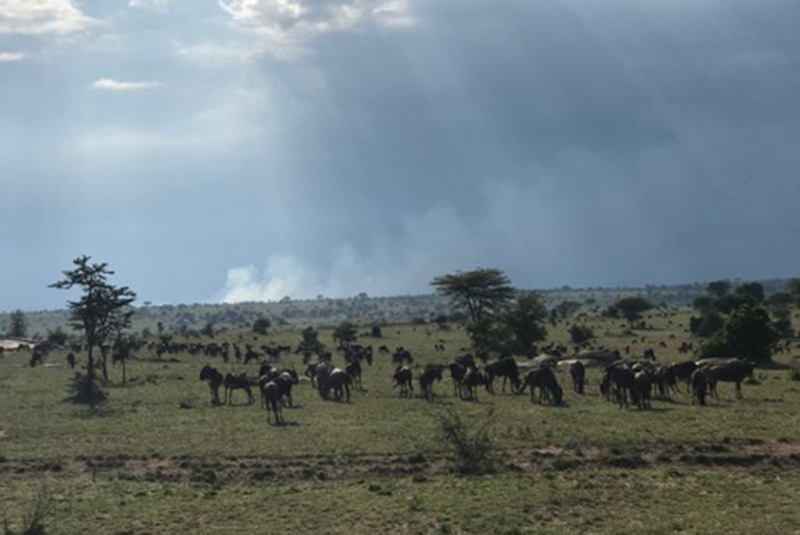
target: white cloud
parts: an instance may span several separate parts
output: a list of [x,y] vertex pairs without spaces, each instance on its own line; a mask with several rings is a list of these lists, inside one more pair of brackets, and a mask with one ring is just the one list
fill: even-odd
[[97,22],[83,13],[72,0],[0,0],[0,34],[40,35],[49,34],[64,35],[80,31]]
[[323,2],[308,0],[218,0],[219,6],[230,15],[234,23],[248,30],[260,40],[264,51],[282,59],[291,59],[308,53],[310,44],[314,39],[325,34],[355,30],[359,27],[368,23],[372,23],[382,26],[407,26],[413,24],[409,0],[346,0],[335,2]]
[[27,55],[23,53],[13,52],[0,52],[0,63],[6,63],[15,62],[23,60]]
[[130,0],[128,4],[129,7],[153,11],[158,12],[166,12],[168,8],[169,4],[169,0]]
[[148,81],[128,82],[118,81],[107,78],[102,78],[93,82],[92,86],[97,89],[117,91],[136,91],[152,89],[158,87],[162,84],[157,81]]

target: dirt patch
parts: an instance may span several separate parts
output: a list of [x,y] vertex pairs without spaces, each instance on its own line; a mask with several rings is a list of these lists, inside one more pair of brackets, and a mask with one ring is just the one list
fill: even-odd
[[[217,487],[234,484],[256,485],[275,480],[331,480],[405,477],[424,482],[437,475],[453,472],[455,464],[446,452],[426,452],[410,454],[389,454],[307,455],[292,457],[249,456],[206,458],[185,455],[170,457],[155,455],[136,457],[121,455],[70,458],[66,459],[4,459],[0,464],[0,474],[4,477],[39,477],[43,472],[58,477],[77,477],[90,474],[92,478],[104,478],[135,481],[178,482],[194,485]],[[499,470],[527,473],[611,468],[626,470],[657,467],[682,466],[709,469],[740,469],[747,470],[777,467],[784,469],[800,469],[800,442],[782,441],[770,442],[744,441],[740,443],[725,441],[721,443],[687,444],[667,444],[633,448],[627,450],[616,447],[559,447],[553,446],[507,449],[498,452],[502,461]]]

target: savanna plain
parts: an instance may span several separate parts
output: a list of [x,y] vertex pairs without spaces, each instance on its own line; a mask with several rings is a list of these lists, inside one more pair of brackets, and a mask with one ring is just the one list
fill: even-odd
[[[617,407],[599,393],[600,370],[589,369],[586,394],[574,394],[566,369],[556,372],[565,393],[563,406],[532,403],[529,396],[503,391],[498,381],[493,395],[481,389],[478,402],[459,399],[447,374],[435,385],[433,402],[420,398],[416,377],[426,364],[450,362],[470,345],[464,329],[409,324],[383,326],[381,338],[372,338],[368,328],[360,328],[357,343],[374,345],[375,360],[363,368],[363,390],[353,389],[350,401],[323,400],[304,375],[301,355],[283,353],[275,366],[298,369],[302,378],[295,388],[293,407],[284,409],[285,426],[273,424],[257,400],[249,405],[244,391],[234,390],[232,405],[214,406],[199,373],[206,362],[225,372],[257,376],[258,364],[185,353],[158,355],[144,348],[128,364],[125,384],[119,368],[110,368],[106,402],[93,408],[68,401],[68,387],[75,372],[66,364],[67,349],[51,351],[42,366],[29,367],[30,352],[6,352],[0,359],[0,521],[6,533],[22,533],[34,515],[41,514],[45,533],[339,533],[343,534],[404,533],[637,533],[800,533],[800,383],[792,369],[800,363],[800,344],[795,343],[743,385],[744,400],[736,400],[733,385],[724,382],[706,407],[694,405],[685,385],[668,400],[654,399],[651,411]],[[597,333],[596,344],[613,349],[631,348],[631,357],[653,347],[660,364],[691,358],[677,351],[683,341],[693,341],[687,329],[691,308],[654,309],[645,316],[648,329],[631,331],[621,320],[589,315],[582,320]],[[469,434],[483,430],[491,440],[492,469],[482,475],[461,474],[457,456],[442,435],[442,420],[457,417]],[[248,329],[225,331],[212,341],[258,347],[270,343],[297,346],[301,329],[281,326],[262,336]],[[414,358],[414,396],[402,398],[392,383],[392,357],[377,351],[379,345],[408,348]],[[570,345],[566,325],[548,326],[548,341]],[[320,328],[319,339],[333,349],[332,330]],[[335,366],[344,366],[343,354],[333,350]]]

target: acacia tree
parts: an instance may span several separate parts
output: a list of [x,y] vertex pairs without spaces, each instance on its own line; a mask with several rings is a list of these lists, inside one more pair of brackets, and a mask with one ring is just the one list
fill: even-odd
[[136,299],[136,293],[124,286],[118,287],[109,283],[107,278],[115,273],[109,270],[106,263],[90,263],[90,257],[85,254],[73,260],[74,269],[63,271],[64,278],[50,285],[50,287],[61,289],[81,288],[83,293],[78,301],[67,301],[73,330],[83,331],[87,353],[87,361],[86,392],[93,392],[95,388],[95,363],[93,350],[97,346],[103,353],[103,369],[104,377],[107,381],[107,370],[103,348],[107,347],[106,342],[112,334],[118,334],[130,326],[133,310],[130,306]]
[[642,313],[652,308],[652,304],[641,296],[622,298],[614,304],[614,305],[628,322],[630,327],[633,328],[637,322],[642,318]]
[[456,305],[467,309],[471,322],[480,323],[486,316],[501,309],[514,295],[514,290],[505,274],[500,269],[490,268],[488,269],[480,269],[435,277],[431,283],[435,288],[438,294],[451,298]]
[[502,315],[500,319],[502,324],[507,328],[511,335],[512,345],[510,349],[530,357],[534,356],[535,343],[546,338],[547,331],[544,325],[548,314],[544,299],[541,295],[535,292],[520,292]]

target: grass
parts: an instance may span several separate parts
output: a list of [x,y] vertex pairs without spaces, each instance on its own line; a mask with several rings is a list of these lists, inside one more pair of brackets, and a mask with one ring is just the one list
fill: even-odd
[[[749,528],[761,533],[798,531],[800,516],[790,505],[799,498],[800,436],[800,387],[779,367],[758,371],[759,384],[743,386],[745,401],[735,402],[732,385],[720,386],[721,399],[704,408],[692,406],[685,392],[670,402],[653,401],[653,411],[621,410],[597,394],[598,372],[591,369],[587,396],[573,395],[565,371],[557,374],[565,390],[566,407],[533,405],[527,396],[481,394],[480,404],[457,400],[448,379],[435,386],[436,402],[399,398],[391,383],[392,367],[389,357],[377,355],[375,365],[364,369],[365,392],[354,391],[351,403],[324,402],[305,381],[296,387],[295,408],[284,411],[288,426],[268,426],[265,409],[244,403],[244,394],[235,392],[235,406],[211,407],[207,386],[198,379],[199,370],[209,359],[182,354],[174,360],[152,361],[147,354],[129,364],[129,384],[109,384],[107,401],[94,409],[66,401],[73,372],[66,366],[63,353],[50,354],[44,367],[29,368],[26,354],[7,353],[0,361],[0,502],[10,531],[18,532],[36,486],[45,480],[56,504],[47,533],[101,532],[106,533],[232,533],[287,529],[297,532],[400,533],[718,533]],[[451,411],[469,429],[477,429],[489,410],[493,415],[490,438],[500,461],[492,476],[462,477],[442,440],[435,415]],[[652,345],[663,362],[687,358],[677,353],[689,314],[656,313],[647,318],[653,329],[631,333],[619,322],[590,317],[586,320],[606,347],[632,347],[632,354]],[[417,365],[448,361],[468,345],[462,330],[430,332],[425,326],[383,327],[385,339],[362,339],[361,343],[409,348]],[[298,331],[284,331],[256,339],[248,332],[224,334],[237,343],[297,343]],[[211,361],[222,371],[255,373],[257,366]],[[551,339],[567,341],[569,323],[550,328]],[[303,367],[297,357],[289,356],[280,365]],[[443,339],[446,352],[432,350]],[[785,355],[780,363],[791,364],[792,355]],[[320,337],[332,347],[327,330]],[[110,370],[114,382],[122,371]]]

